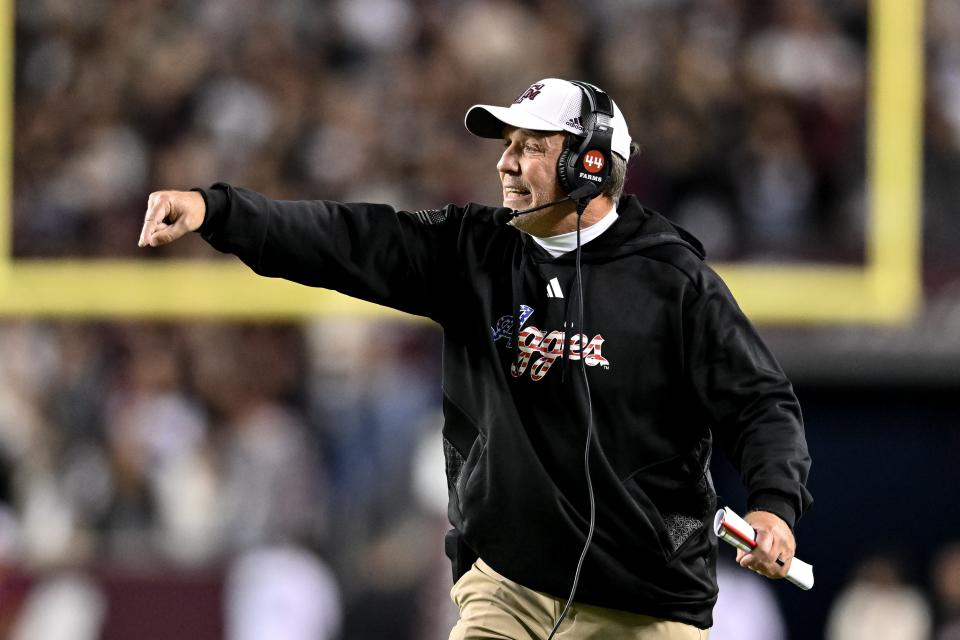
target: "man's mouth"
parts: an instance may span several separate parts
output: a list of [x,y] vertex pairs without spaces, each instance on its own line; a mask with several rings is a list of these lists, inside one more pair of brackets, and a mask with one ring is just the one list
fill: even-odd
[[526,196],[530,194],[529,190],[523,187],[517,186],[511,186],[507,187],[504,187],[503,192],[505,197],[517,197]]

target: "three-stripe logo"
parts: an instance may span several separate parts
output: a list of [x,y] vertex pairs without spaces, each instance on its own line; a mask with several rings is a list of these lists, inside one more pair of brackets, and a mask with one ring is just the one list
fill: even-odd
[[548,297],[553,298],[564,298],[559,282],[557,277],[553,277],[547,284],[547,293]]

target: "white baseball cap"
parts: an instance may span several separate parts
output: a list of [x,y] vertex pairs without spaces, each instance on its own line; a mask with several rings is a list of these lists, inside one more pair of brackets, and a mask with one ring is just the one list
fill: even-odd
[[[584,114],[583,99],[583,89],[569,81],[555,78],[546,78],[531,85],[508,107],[485,105],[474,105],[467,111],[464,122],[467,130],[480,137],[501,139],[505,125],[537,131],[565,131],[580,136],[584,135],[582,120]],[[625,160],[630,157],[631,138],[623,115],[611,98],[613,113],[611,124],[613,128],[612,150]]]

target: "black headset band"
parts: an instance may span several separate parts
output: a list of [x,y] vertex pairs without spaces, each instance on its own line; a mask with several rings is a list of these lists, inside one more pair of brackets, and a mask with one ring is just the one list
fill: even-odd
[[607,94],[600,89],[588,83],[580,81],[571,81],[571,83],[581,88],[588,101],[590,112],[606,115],[612,120],[613,116],[612,102]]
[[[560,185],[567,194],[593,185],[598,193],[602,188],[610,173],[613,127],[613,105],[608,95],[596,87],[585,82],[570,81],[581,90],[587,102],[581,107],[582,136],[572,137],[560,156],[557,167]],[[588,106],[589,110],[582,108]]]

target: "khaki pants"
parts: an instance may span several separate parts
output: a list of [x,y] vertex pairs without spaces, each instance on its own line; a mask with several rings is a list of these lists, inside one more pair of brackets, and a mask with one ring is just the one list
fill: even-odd
[[[562,610],[565,601],[526,588],[500,575],[482,560],[478,560],[468,572],[461,577],[451,591],[451,597],[460,610],[460,619],[449,636],[449,640],[545,640]],[[687,624],[611,609],[579,604],[574,604],[554,636],[556,640],[604,639],[649,640],[707,640],[709,632]]]

